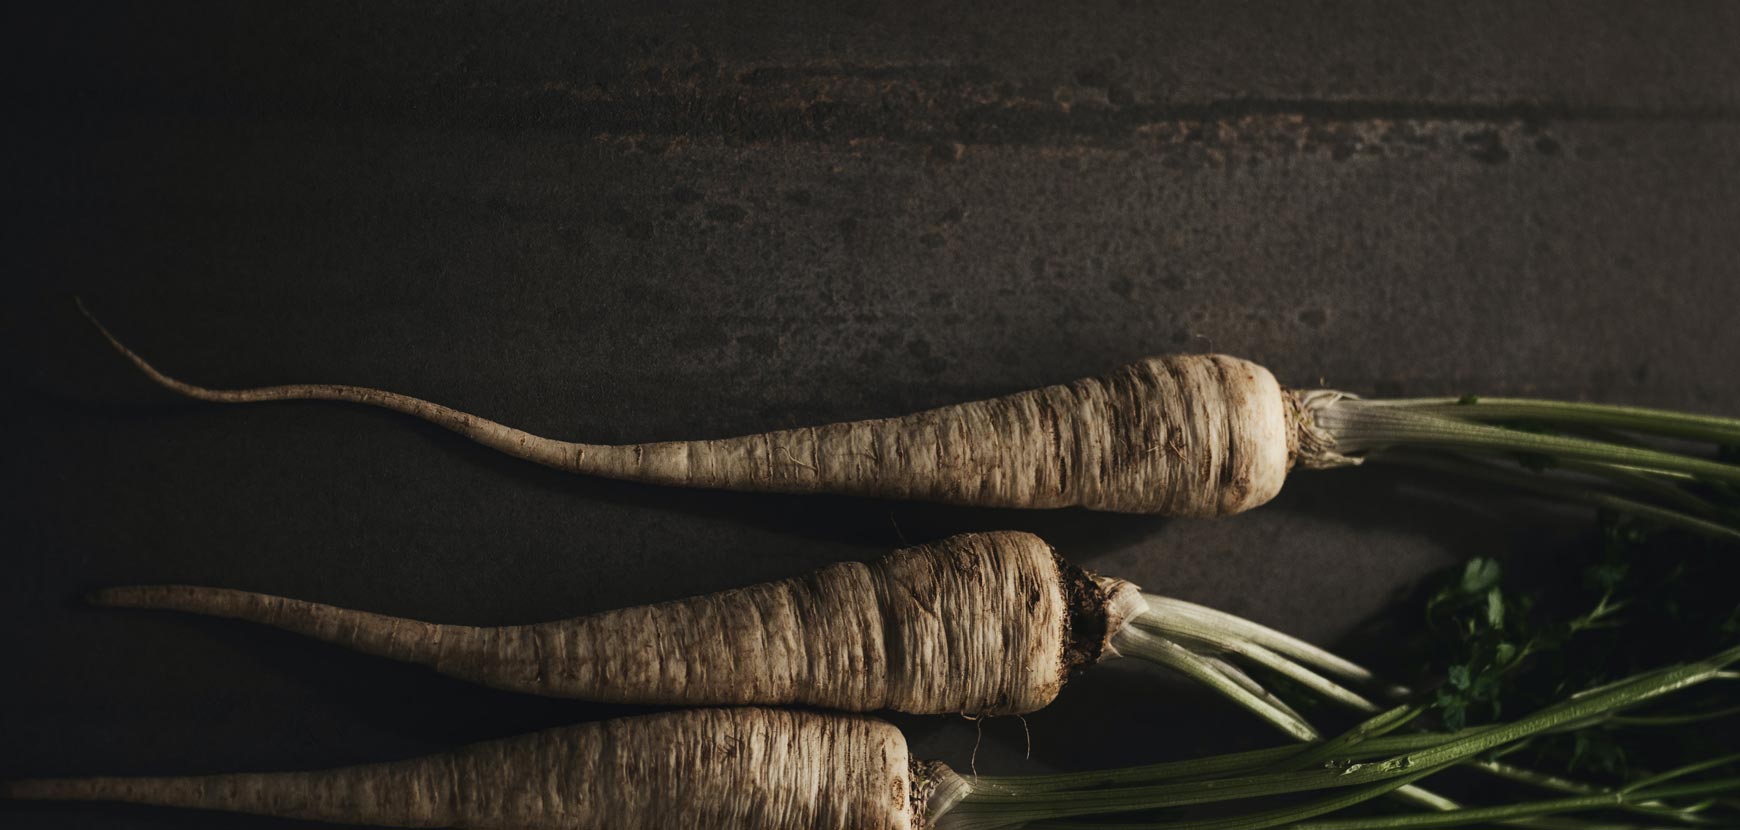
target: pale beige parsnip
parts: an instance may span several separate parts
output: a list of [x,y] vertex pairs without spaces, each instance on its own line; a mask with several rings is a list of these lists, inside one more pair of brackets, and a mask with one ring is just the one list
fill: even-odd
[[[148,376],[166,388],[199,400],[230,403],[307,399],[338,400],[385,408],[430,421],[511,456],[581,474],[666,485],[756,492],[825,493],[1008,508],[1083,507],[1098,510],[1183,516],[1227,516],[1265,503],[1278,492],[1301,447],[1299,432],[1311,428],[1294,393],[1284,390],[1266,369],[1247,360],[1216,354],[1170,355],[1139,360],[1098,377],[897,417],[839,423],[719,439],[604,445],[550,439],[414,397],[357,386],[306,384],[230,390],[204,388],[165,375],[104,331],[112,344]],[[1325,460],[1313,455],[1300,463],[1320,467]]]
[[36,779],[0,784],[0,797],[19,799],[108,801],[226,811],[365,826],[472,828],[476,830],[622,830],[705,827],[720,830],[912,830],[922,827],[924,786],[915,782],[905,739],[894,726],[869,717],[756,708],[685,710],[574,726],[472,745],[456,752],[403,761],[306,772],[139,778]]
[[478,627],[419,622],[244,591],[184,586],[143,586],[106,589],[91,597],[99,604],[184,611],[241,619],[282,628],[364,652],[426,665],[446,674],[515,691],[601,701],[669,705],[800,704],[852,711],[889,709],[920,714],[1022,715],[1052,702],[1072,672],[1109,654],[1108,614],[1115,611],[1119,628],[1145,605],[1138,589],[1120,580],[1096,580],[1059,558],[1044,541],[1028,533],[966,534],[896,552],[872,563],[839,563],[804,576],[688,599],[524,626]]

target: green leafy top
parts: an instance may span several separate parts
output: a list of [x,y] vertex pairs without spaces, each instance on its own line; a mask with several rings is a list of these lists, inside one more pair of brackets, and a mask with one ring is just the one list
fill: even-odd
[[[1454,730],[1502,719],[1509,712],[1530,710],[1578,689],[1594,687],[1666,660],[1683,659],[1740,644],[1740,592],[1729,575],[1733,547],[1655,530],[1617,515],[1603,515],[1600,542],[1589,556],[1554,562],[1518,562],[1514,569],[1496,557],[1475,557],[1433,581],[1425,606],[1427,641],[1422,675],[1441,679],[1430,694],[1430,708],[1444,728]],[[1561,758],[1573,769],[1623,774],[1628,758],[1610,729],[1584,729],[1556,742],[1542,742],[1538,749]]]

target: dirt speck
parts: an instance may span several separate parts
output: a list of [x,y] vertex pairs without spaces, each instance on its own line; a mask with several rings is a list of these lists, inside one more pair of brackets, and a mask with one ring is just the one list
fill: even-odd
[[1318,308],[1299,310],[1297,317],[1298,322],[1311,328],[1321,328],[1328,322],[1329,316],[1327,310]]

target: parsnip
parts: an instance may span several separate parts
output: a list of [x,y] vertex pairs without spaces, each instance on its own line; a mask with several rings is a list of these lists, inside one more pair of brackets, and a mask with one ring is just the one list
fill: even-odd
[[[1443,455],[1522,460],[1538,471],[1544,458],[1574,478],[1522,475],[1506,464],[1496,471],[1522,489],[1614,509],[1708,534],[1740,538],[1740,513],[1685,482],[1740,484],[1740,465],[1635,444],[1629,433],[1740,445],[1740,419],[1580,403],[1476,398],[1373,401],[1338,391],[1287,389],[1256,363],[1223,355],[1170,355],[1139,360],[1098,377],[896,417],[831,424],[719,439],[604,445],[549,439],[418,398],[359,386],[307,384],[228,390],[206,388],[167,376],[130,350],[92,318],[115,348],[160,386],[197,400],[234,403],[311,399],[346,401],[393,410],[432,422],[506,454],[574,473],[666,485],[761,492],[826,493],[1009,508],[1072,508],[1179,516],[1220,516],[1242,512],[1272,500],[1293,468],[1335,468],[1379,457],[1443,466]],[[1463,471],[1491,477],[1490,465],[1476,463]]]
[[167,777],[24,780],[0,786],[0,798],[107,801],[228,811],[319,821],[395,827],[461,827],[483,830],[613,830],[620,828],[706,828],[757,830],[908,830],[921,826],[922,788],[915,781],[904,738],[894,726],[870,718],[782,710],[745,708],[686,710],[554,729],[519,737],[476,744],[453,753],[403,761],[306,772]]
[[[1400,830],[1411,827],[1489,826],[1496,821],[1621,808],[1689,816],[1693,824],[1732,812],[1716,800],[1740,792],[1740,779],[1709,774],[1736,756],[1701,759],[1606,791],[1555,778],[1576,797],[1426,812],[1362,813],[1355,818],[1305,823],[1404,789],[1435,773],[1519,746],[1540,735],[1598,724],[1613,714],[1711,680],[1731,678],[1740,648],[1695,662],[1659,669],[1570,696],[1507,724],[1449,733],[1394,733],[1420,710],[1405,706],[1379,714],[1331,741],[1114,770],[1008,777],[960,776],[941,762],[916,760],[896,727],[866,716],[751,708],[683,710],[563,728],[470,746],[455,752],[412,760],[309,772],[142,778],[35,779],[0,784],[0,798],[114,801],[241,812],[369,826],[462,827],[478,830],[654,830],[703,827],[718,830],[1007,830],[1023,827],[1313,827],[1325,830]],[[1153,818],[1158,810],[1220,804],[1213,817]],[[1683,811],[1665,806],[1670,799],[1716,797]],[[1305,800],[1275,798],[1310,793]]]
[[849,711],[895,710],[918,714],[1006,715],[1031,713],[1051,703],[1071,677],[1095,663],[1122,657],[1158,664],[1201,681],[1299,739],[1317,736],[1307,723],[1217,654],[1228,652],[1360,709],[1375,706],[1319,672],[1359,684],[1373,679],[1365,670],[1314,647],[1245,620],[1142,591],[1125,580],[1090,574],[1070,564],[1032,533],[999,532],[962,535],[896,552],[871,563],[840,563],[800,577],[671,602],[530,625],[483,627],[426,623],[245,591],[189,586],[141,586],[104,589],[90,597],[96,604],[208,614],[270,625],[375,655],[421,664],[448,675],[520,692],[611,702],[669,705],[809,705]]
[[158,384],[197,400],[232,403],[311,399],[346,401],[395,410],[431,422],[510,455],[574,473],[666,485],[762,492],[827,493],[1015,508],[1085,507],[1100,510],[1177,515],[1219,515],[1239,512],[1272,499],[1296,458],[1299,420],[1296,397],[1283,391],[1268,370],[1246,361],[1219,355],[1180,355],[1140,361],[1101,377],[899,417],[834,424],[722,439],[604,446],[553,440],[424,400],[357,386],[306,384],[238,390],[213,390],[167,377],[103,329],[113,346]]
[[241,591],[183,586],[124,587],[99,591],[91,597],[97,604],[186,611],[256,621],[381,656],[427,665],[440,672],[503,689],[601,701],[672,705],[801,704],[853,711],[891,709],[913,713],[1021,714],[1050,704],[1071,674],[1109,654],[1109,637],[1147,606],[1135,586],[1121,580],[1097,579],[1064,561],[1031,533],[966,534],[893,553],[874,563],[841,563],[795,578],[694,598],[539,624],[488,628],[419,622]]

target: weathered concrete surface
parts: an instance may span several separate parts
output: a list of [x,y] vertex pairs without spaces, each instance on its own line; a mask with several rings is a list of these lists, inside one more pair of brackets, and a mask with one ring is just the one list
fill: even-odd
[[[1030,528],[1082,563],[1333,643],[1420,573],[1472,551],[1554,544],[1581,533],[1579,521],[1543,522],[1531,505],[1441,495],[1373,472],[1298,477],[1273,506],[1228,522],[1175,522],[1080,513],[1017,514],[850,501],[680,493],[580,480],[510,462],[398,417],[316,404],[222,410],[170,401],[108,354],[66,299],[76,289],[124,337],[170,370],[213,385],[324,379],[394,387],[550,434],[604,440],[713,435],[902,411],[1068,379],[1153,351],[1212,348],[1263,361],[1284,381],[1388,394],[1510,391],[1740,413],[1740,237],[1740,10],[1729,4],[1079,4],[889,9],[805,2],[720,16],[709,4],[651,14],[635,6],[478,12],[466,4],[296,4],[244,11],[217,3],[72,11],[10,25],[7,292],[0,328],[8,352],[7,579],[0,586],[0,643],[12,661],[0,714],[0,775],[287,768],[401,755],[622,710],[506,696],[241,625],[82,609],[80,591],[117,582],[188,581],[262,590],[432,619],[482,623],[541,619],[739,585],[964,529]],[[981,771],[1076,767],[1235,748],[1272,739],[1240,714],[1144,671],[1091,675],[1028,723],[1034,762],[1017,721],[984,723]],[[140,810],[2,805],[9,827],[288,826]],[[967,767],[975,725],[906,719],[919,752]]]

